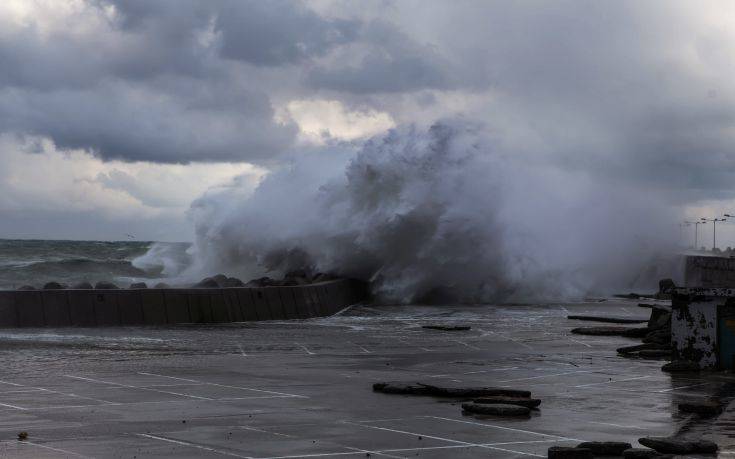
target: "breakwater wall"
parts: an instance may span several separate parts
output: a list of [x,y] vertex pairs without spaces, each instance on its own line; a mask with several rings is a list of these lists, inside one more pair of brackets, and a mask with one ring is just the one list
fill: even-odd
[[685,266],[685,279],[684,286],[689,287],[705,287],[710,288],[735,287],[735,258],[707,256],[687,256]]
[[85,289],[0,291],[0,327],[38,327],[158,325],[197,323],[220,323],[249,321],[303,319],[333,315],[348,306],[369,299],[369,291],[365,283],[349,278],[300,286],[212,288],[193,288],[89,290]]

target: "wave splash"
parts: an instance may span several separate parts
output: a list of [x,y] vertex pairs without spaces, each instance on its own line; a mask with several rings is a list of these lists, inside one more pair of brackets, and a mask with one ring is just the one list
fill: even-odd
[[397,128],[358,147],[333,147],[300,155],[286,168],[274,171],[247,198],[238,185],[203,196],[191,206],[197,235],[193,251],[194,264],[187,273],[210,273],[221,271],[246,278],[301,268],[335,273],[371,280],[375,292],[386,301],[414,302],[440,298],[444,301],[487,302],[571,299],[618,289],[653,286],[659,273],[650,274],[653,260],[671,251],[672,216],[653,194],[597,183],[593,177],[534,154],[510,151],[479,125],[449,119],[424,130],[414,127]]

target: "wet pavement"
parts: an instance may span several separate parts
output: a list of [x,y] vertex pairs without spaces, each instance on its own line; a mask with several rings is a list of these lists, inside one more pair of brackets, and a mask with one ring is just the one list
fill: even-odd
[[[625,359],[616,355],[615,348],[640,342],[631,338],[570,335],[569,329],[590,324],[566,319],[568,313],[647,319],[651,310],[638,307],[636,300],[611,300],[600,303],[556,304],[533,306],[420,307],[355,307],[339,316],[301,321],[151,328],[0,330],[0,457],[240,457],[245,458],[340,457],[545,457],[549,446],[572,446],[582,441],[627,441],[638,447],[637,438],[650,435],[665,436],[678,432],[705,433],[720,444],[722,457],[735,454],[735,441],[727,436],[735,426],[735,412],[727,411],[718,419],[704,423],[691,416],[676,413],[676,403],[718,395],[727,401],[732,395],[735,380],[726,375],[672,376],[660,371],[662,361]],[[459,401],[375,393],[371,383],[390,380],[527,389],[542,400],[541,409],[525,419],[462,415]],[[470,331],[441,331],[420,328],[428,324],[471,325]],[[15,439],[21,430],[29,433],[26,442]]]

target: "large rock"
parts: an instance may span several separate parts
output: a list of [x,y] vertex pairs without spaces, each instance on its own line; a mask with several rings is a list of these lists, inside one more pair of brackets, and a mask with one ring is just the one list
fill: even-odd
[[712,454],[717,452],[718,446],[713,442],[701,439],[695,440],[689,440],[666,437],[645,437],[638,440],[640,444],[655,450],[661,453],[676,454]]
[[722,407],[719,403],[711,401],[704,401],[706,402],[692,403],[682,403],[678,404],[678,410],[683,413],[689,413],[698,414],[699,416],[704,418],[718,416],[722,411]]
[[158,289],[167,289],[172,287],[169,284],[161,282],[160,282],[156,284],[155,284],[153,288]]
[[259,287],[274,286],[279,285],[279,282],[269,277],[260,277],[262,278],[253,279],[246,283],[246,287]]
[[224,286],[224,285],[228,278],[226,275],[222,274],[217,274],[211,278],[218,284],[216,285],[220,287]]
[[428,329],[444,331],[464,331],[472,329],[470,326],[462,326],[442,325],[425,325],[421,328]]
[[75,284],[71,287],[72,289],[85,290],[90,290],[94,288],[92,284],[88,282],[84,281],[85,282],[80,282],[76,284]]
[[663,309],[657,308],[652,308],[651,315],[648,321],[648,327],[653,329],[660,328],[670,327],[671,323],[671,313]]
[[657,459],[672,458],[675,456],[663,454],[651,449],[639,448],[632,448],[627,450],[623,451],[622,456],[626,459]]
[[129,288],[132,289],[147,289],[148,287],[146,283],[144,282],[139,282],[135,283],[132,283]]
[[503,388],[481,387],[446,387],[427,384],[419,382],[383,382],[373,384],[373,390],[377,392],[396,394],[425,395],[438,397],[459,398],[478,398],[492,396],[504,396],[529,398],[531,394],[530,391]]
[[377,383],[373,384],[373,391],[391,394],[418,395],[431,395],[430,390],[428,387],[415,383],[387,382],[383,383]]
[[659,293],[662,294],[668,294],[672,293],[672,290],[677,287],[676,286],[673,280],[669,278],[665,278],[667,279],[661,279],[659,282]]
[[303,285],[311,283],[312,279],[310,275],[303,269],[287,272],[284,277],[284,281],[288,282],[292,282],[296,285]]
[[233,277],[229,277],[231,278],[227,278],[222,286],[230,288],[235,287],[244,287],[245,285],[240,279]]
[[670,351],[671,349],[669,344],[652,343],[643,343],[645,344],[629,346],[618,348],[616,351],[621,354],[631,354],[636,353],[640,351],[647,350],[663,350]]
[[33,286],[29,285],[24,285],[20,287],[16,290],[35,290],[37,289]]
[[648,321],[645,319],[635,319],[625,318],[605,317],[595,316],[575,315],[569,315],[566,319],[574,320],[587,321],[591,321],[605,323],[632,324],[646,323]]
[[522,406],[533,409],[538,407],[541,403],[540,399],[527,398],[523,397],[495,396],[491,396],[487,397],[483,397],[474,399],[474,403],[481,404],[508,404]]
[[631,444],[626,442],[618,442],[610,441],[606,442],[600,441],[593,441],[591,442],[584,442],[577,445],[577,448],[589,449],[596,456],[620,456],[625,450],[633,448]]
[[44,283],[43,289],[46,290],[57,290],[66,289],[66,286],[60,283],[56,282],[49,282],[45,284]]
[[548,449],[547,456],[550,459],[591,459],[594,457],[592,451],[588,449],[571,447],[553,446]]
[[643,336],[650,331],[646,328],[634,328],[611,326],[602,326],[600,327],[580,327],[572,329],[571,333],[583,335],[600,336],[619,336],[636,337]]
[[657,359],[672,359],[672,350],[656,349],[647,349],[645,350],[641,350],[638,354],[641,358],[654,360]]
[[197,288],[219,288],[220,286],[218,282],[213,278],[209,277],[203,279],[192,287]]
[[527,407],[515,405],[503,404],[487,404],[465,403],[462,406],[463,411],[476,414],[503,416],[528,416],[531,410]]
[[700,366],[695,362],[683,360],[678,360],[666,364],[662,366],[662,371],[673,373],[676,372],[686,373],[687,372],[700,372],[701,370]]
[[111,282],[104,281],[100,281],[95,284],[95,289],[118,289],[119,287],[113,283]]

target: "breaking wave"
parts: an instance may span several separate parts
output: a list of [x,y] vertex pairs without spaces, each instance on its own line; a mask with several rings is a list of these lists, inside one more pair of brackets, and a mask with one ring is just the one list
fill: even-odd
[[552,158],[511,150],[492,137],[481,125],[449,119],[424,130],[413,126],[398,128],[358,146],[332,146],[300,153],[289,165],[271,172],[249,196],[238,184],[206,194],[193,203],[191,213],[196,225],[196,240],[193,248],[194,264],[187,272],[191,277],[220,271],[246,278],[299,268],[338,273],[371,281],[374,291],[385,301],[414,302],[430,299],[471,302],[529,301],[567,299],[638,286],[648,287],[658,279],[640,274],[650,272],[652,260],[670,251],[672,216],[652,194],[598,183],[596,179],[569,167],[559,167]]

